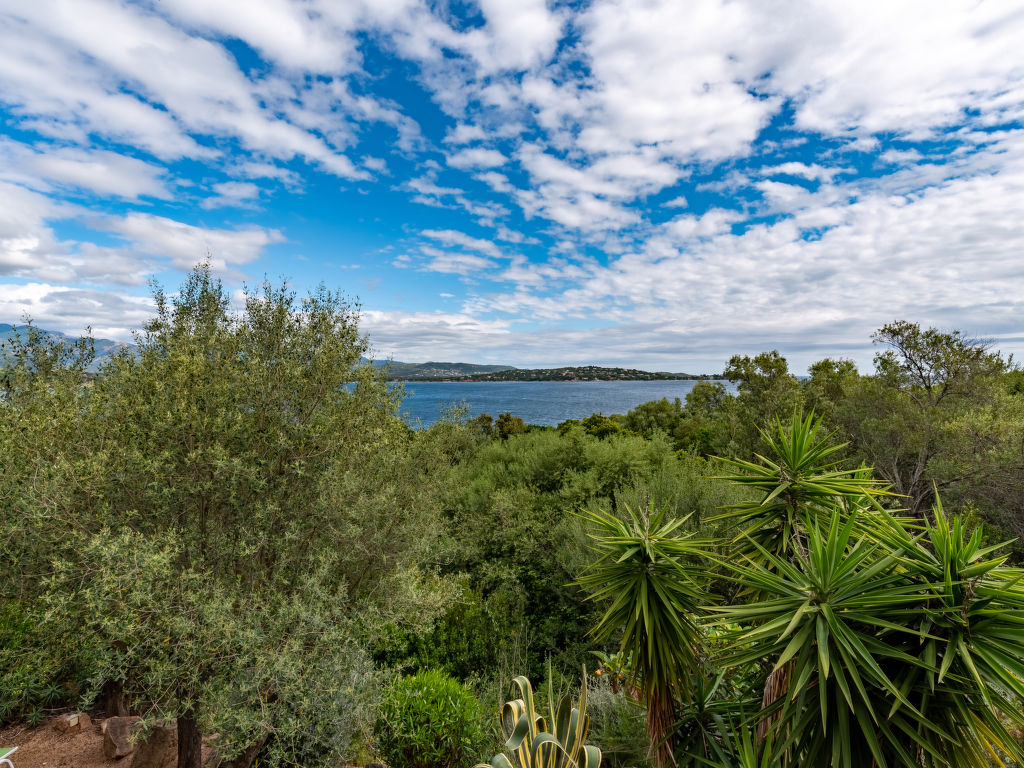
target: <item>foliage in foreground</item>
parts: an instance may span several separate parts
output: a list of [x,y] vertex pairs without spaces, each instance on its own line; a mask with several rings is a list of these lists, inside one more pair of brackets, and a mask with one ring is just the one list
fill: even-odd
[[[884,491],[863,469],[844,471],[837,466],[836,452],[811,418],[798,417],[763,438],[775,455],[732,463],[743,472],[730,479],[761,491],[761,499],[732,507],[722,518],[730,535],[718,557],[698,563],[699,551],[684,537],[668,548],[646,526],[635,530],[599,521],[598,547],[602,557],[588,574],[589,586],[602,597],[601,583],[615,579],[629,599],[613,601],[604,618],[625,627],[623,648],[633,647],[633,625],[655,626],[683,609],[702,616],[700,623],[721,633],[726,647],[679,642],[679,637],[649,634],[639,649],[655,660],[674,655],[667,665],[678,727],[659,744],[662,761],[673,756],[682,765],[804,765],[981,768],[1003,755],[1020,764],[1024,751],[1011,730],[1024,724],[1024,571],[1008,567],[1002,546],[982,546],[982,533],[936,505],[928,522],[919,525],[892,515],[878,503]],[[711,563],[736,588],[729,605],[697,605],[690,597]],[[701,679],[678,671],[718,669],[717,697],[694,696]],[[660,546],[658,569],[637,554],[651,551]],[[720,701],[718,717],[701,716]],[[747,724],[758,726],[754,741]],[[681,727],[696,722],[715,727]],[[720,684],[731,673],[734,685]]]
[[359,362],[366,348],[349,305],[323,289],[301,300],[284,288],[267,286],[246,296],[244,310],[232,313],[224,288],[201,266],[172,299],[156,291],[157,314],[132,350],[111,357],[88,387],[81,382],[89,351],[34,337],[13,345],[2,378],[0,548],[14,570],[0,597],[37,620],[22,658],[45,659],[48,650],[62,645],[88,665],[86,702],[110,684],[123,691],[132,710],[144,716],[179,719],[179,762],[185,768],[197,765],[201,732],[217,732],[221,757],[258,748],[264,764],[333,765],[369,738],[377,682],[369,651],[390,626],[423,633],[454,597],[454,586],[436,576],[432,558],[440,530],[440,486],[451,460],[444,424],[414,440],[396,413],[397,401],[379,372]]
[[390,685],[384,695],[376,728],[377,743],[380,755],[390,768],[466,768],[486,746],[487,741],[482,728],[483,713],[479,703],[470,690],[453,678],[438,670],[423,670],[412,676],[399,678]]

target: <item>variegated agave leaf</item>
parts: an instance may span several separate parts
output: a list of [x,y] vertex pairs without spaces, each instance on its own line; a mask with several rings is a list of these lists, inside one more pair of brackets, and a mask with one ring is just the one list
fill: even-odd
[[513,680],[522,697],[506,702],[501,709],[501,720],[504,731],[509,734],[505,747],[511,754],[511,759],[505,754],[494,755],[489,764],[481,763],[473,768],[600,768],[601,752],[597,747],[585,745],[585,741],[589,730],[590,719],[585,710],[587,698],[586,671],[584,667],[582,689],[577,707],[567,694],[559,702],[556,708],[549,690],[549,710],[554,732],[548,732],[546,719],[536,712],[531,684],[527,678],[520,676]]

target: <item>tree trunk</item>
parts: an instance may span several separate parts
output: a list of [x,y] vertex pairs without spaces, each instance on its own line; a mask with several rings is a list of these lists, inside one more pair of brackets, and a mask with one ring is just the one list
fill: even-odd
[[663,690],[649,696],[646,701],[648,734],[650,742],[649,757],[653,756],[657,768],[677,765],[672,747],[670,736],[675,720],[674,706],[671,691]]
[[[795,660],[791,660],[782,666],[772,671],[766,680],[763,692],[762,703],[762,710],[767,708],[780,698],[788,693],[792,682],[792,676],[795,665]],[[757,732],[757,740],[759,745],[764,743],[772,727],[779,717],[779,713],[777,712],[768,717],[763,719],[758,723]],[[788,754],[784,759],[783,765],[788,765]]]
[[128,716],[129,712],[127,698],[124,692],[122,680],[109,680],[103,683],[100,694],[100,702],[106,718]]
[[202,768],[202,758],[201,751],[202,747],[201,734],[194,712],[191,711],[177,718],[178,760],[177,764],[178,768]]

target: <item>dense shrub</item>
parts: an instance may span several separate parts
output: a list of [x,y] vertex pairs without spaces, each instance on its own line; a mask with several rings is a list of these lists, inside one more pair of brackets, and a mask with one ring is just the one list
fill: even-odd
[[34,630],[41,616],[16,600],[0,606],[0,725],[20,718],[34,724],[44,719],[44,708],[63,702],[73,702],[87,690],[93,660],[81,644],[69,653],[67,637],[54,633],[43,635]]
[[648,765],[649,744],[643,707],[631,697],[624,686],[617,692],[613,691],[611,681],[606,678],[591,678],[588,696],[588,710],[591,720],[589,741],[602,750],[602,765],[611,768],[642,768]]
[[376,729],[380,754],[390,768],[465,768],[474,764],[490,745],[484,734],[482,707],[469,689],[443,672],[425,669],[414,675],[397,679],[385,692]]

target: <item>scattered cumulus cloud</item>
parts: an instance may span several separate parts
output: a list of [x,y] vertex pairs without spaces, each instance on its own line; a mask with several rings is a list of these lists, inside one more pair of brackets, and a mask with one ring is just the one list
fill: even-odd
[[462,169],[487,168],[501,167],[507,163],[507,159],[502,153],[492,149],[480,148],[471,148],[462,150],[448,157],[448,164],[453,167]]
[[1024,8],[996,2],[898,3],[867,0],[853,13],[837,0],[693,0],[599,0],[576,6],[537,0],[482,0],[452,5],[416,0],[268,0],[255,5],[237,0],[43,0],[0,2],[0,322],[28,313],[62,331],[90,323],[119,339],[149,311],[144,284],[152,276],[175,278],[203,258],[229,280],[296,270],[299,284],[319,282],[327,262],[390,274],[381,284],[436,310],[394,312],[368,305],[363,320],[374,342],[404,360],[439,358],[459,349],[508,363],[598,360],[666,369],[716,366],[732,352],[777,347],[808,358],[841,350],[866,361],[870,331],[897,316],[1012,341],[1024,337],[1021,321],[1024,162]]

